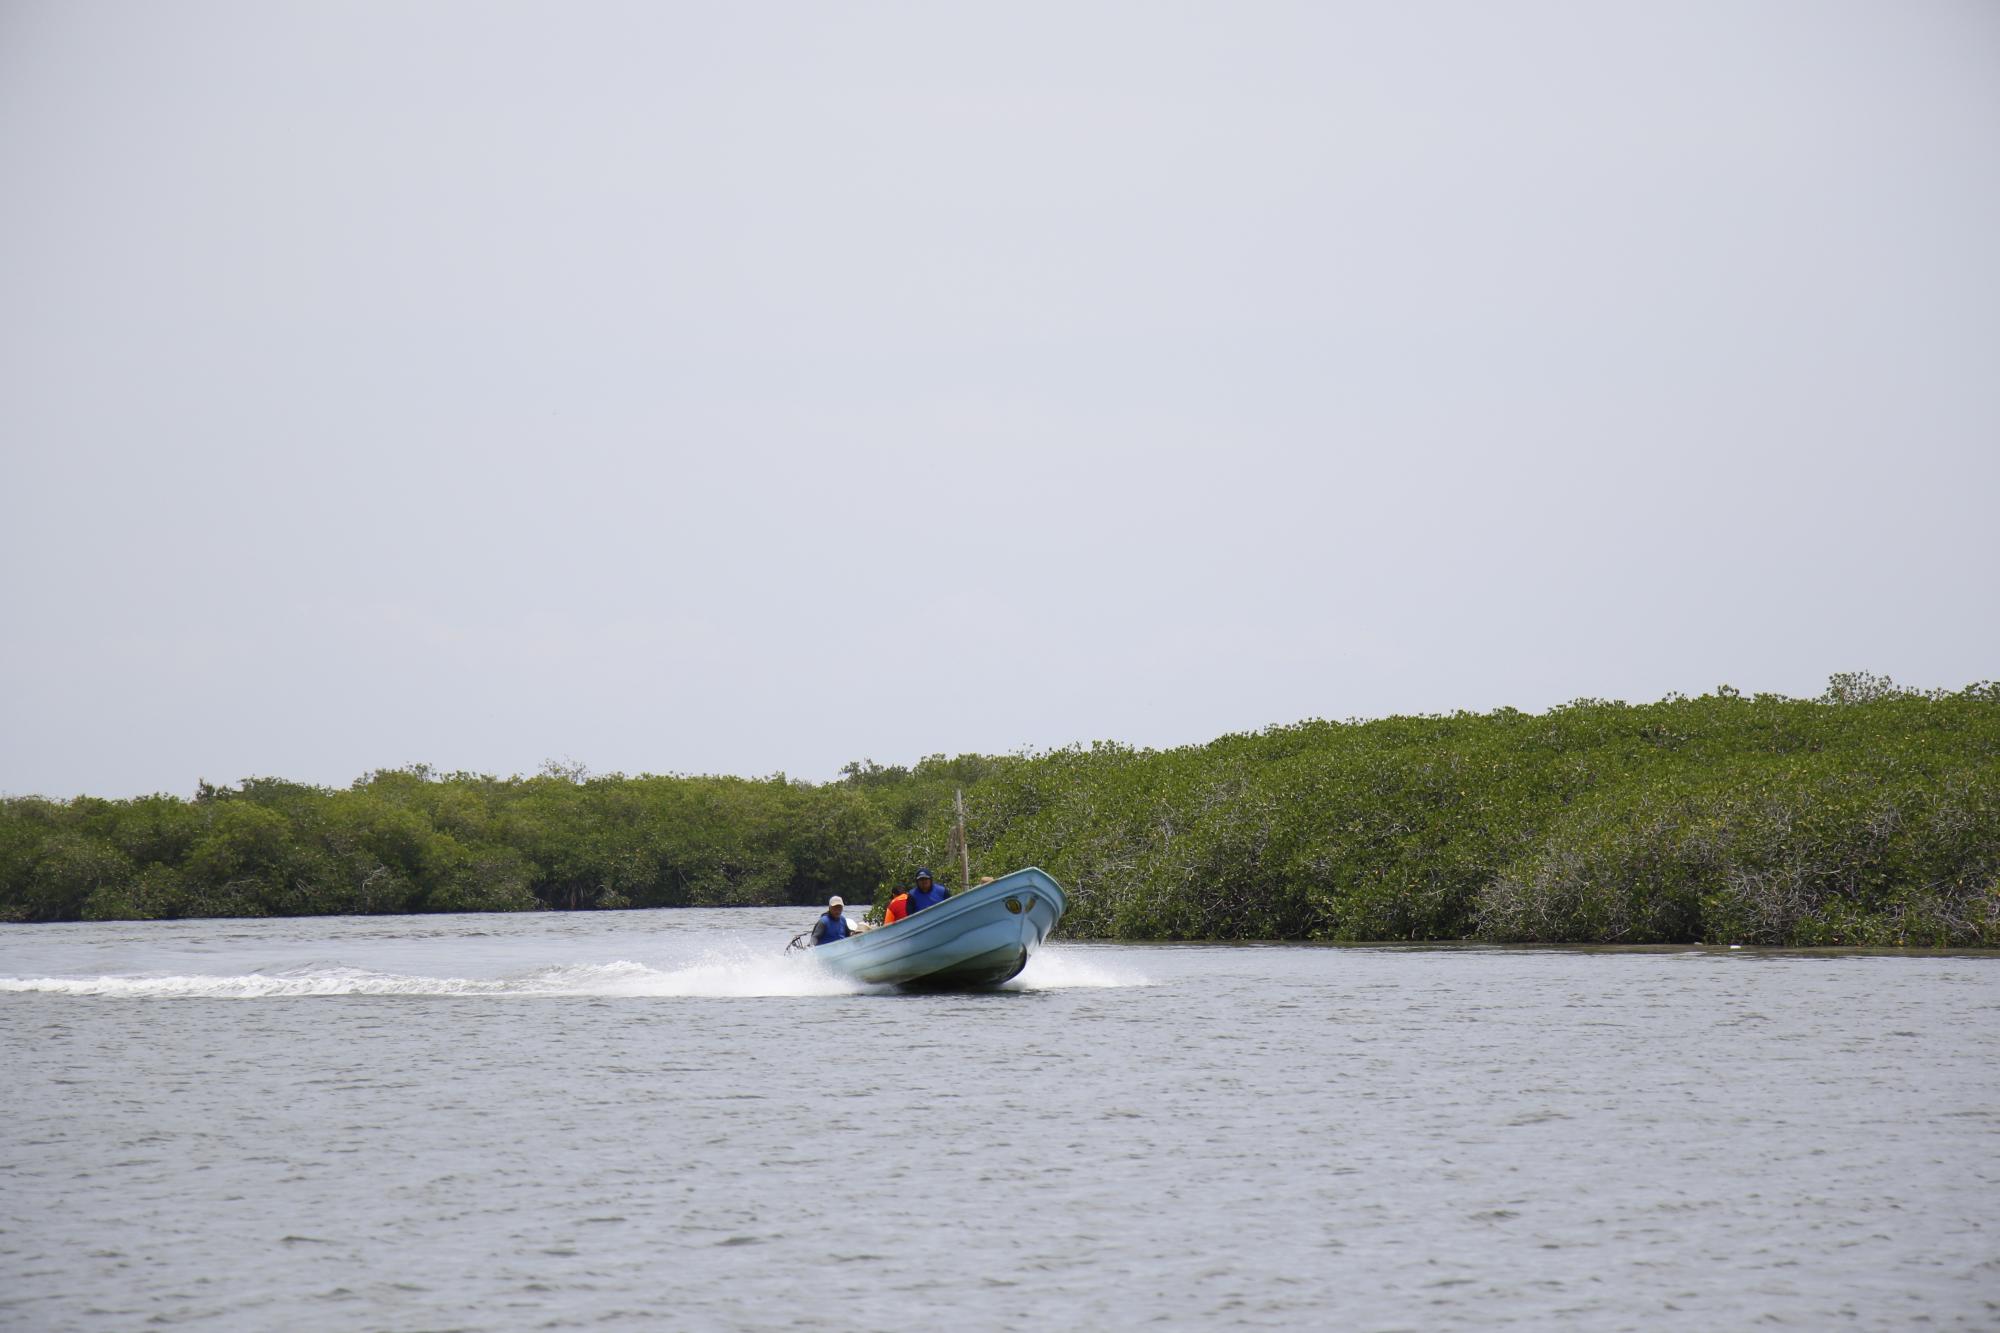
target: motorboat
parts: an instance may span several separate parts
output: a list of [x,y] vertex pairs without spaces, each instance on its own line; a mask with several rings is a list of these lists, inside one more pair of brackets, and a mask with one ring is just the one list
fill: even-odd
[[994,988],[1019,974],[1059,921],[1066,908],[1066,895],[1051,875],[1031,866],[978,885],[893,923],[857,932],[843,939],[808,949],[812,958],[822,966],[865,983],[893,985],[906,990],[973,990]]

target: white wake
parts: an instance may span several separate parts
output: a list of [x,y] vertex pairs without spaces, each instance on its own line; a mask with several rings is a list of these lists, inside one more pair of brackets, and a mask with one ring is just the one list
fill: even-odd
[[496,978],[439,977],[390,973],[340,966],[227,975],[163,975],[0,978],[0,993],[38,993],[137,998],[250,999],[335,996],[532,997],[698,997],[737,998],[857,994],[873,989],[829,972],[798,956],[759,957],[744,952],[743,956],[711,953],[683,965],[662,968],[627,960],[559,965]]
[[1012,989],[1043,990],[1109,988],[1152,985],[1150,978],[1129,968],[1109,962],[1102,954],[1090,954],[1060,945],[1046,946],[1032,956],[1025,970],[1007,985]]
[[[497,977],[446,977],[405,974],[326,964],[228,975],[147,973],[131,975],[0,977],[0,995],[40,993],[139,999],[247,999],[355,996],[479,997],[739,998],[836,996],[887,992],[890,988],[868,985],[819,968],[808,955],[767,953],[745,948],[713,950],[678,964],[659,966],[628,960],[548,966]],[[1036,991],[1149,985],[1148,978],[1099,959],[1058,947],[1041,950],[1007,989]]]

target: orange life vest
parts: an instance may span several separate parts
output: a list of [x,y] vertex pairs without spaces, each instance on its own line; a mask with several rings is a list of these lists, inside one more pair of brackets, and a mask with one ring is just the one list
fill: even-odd
[[892,898],[885,912],[885,924],[891,924],[901,920],[908,914],[908,893],[902,893]]

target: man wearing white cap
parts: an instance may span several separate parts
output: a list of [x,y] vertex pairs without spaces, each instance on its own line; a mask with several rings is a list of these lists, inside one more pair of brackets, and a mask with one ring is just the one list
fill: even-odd
[[844,902],[838,894],[830,898],[826,912],[819,918],[812,929],[812,942],[816,946],[846,938],[851,931],[844,917]]

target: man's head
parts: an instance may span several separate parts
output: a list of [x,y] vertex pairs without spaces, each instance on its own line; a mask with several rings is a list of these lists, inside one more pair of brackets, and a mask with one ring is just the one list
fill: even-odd
[[927,869],[920,869],[916,876],[916,887],[921,890],[931,888],[933,881],[932,873]]
[[838,894],[830,898],[827,909],[829,915],[837,917],[842,915],[844,907],[843,899]]

